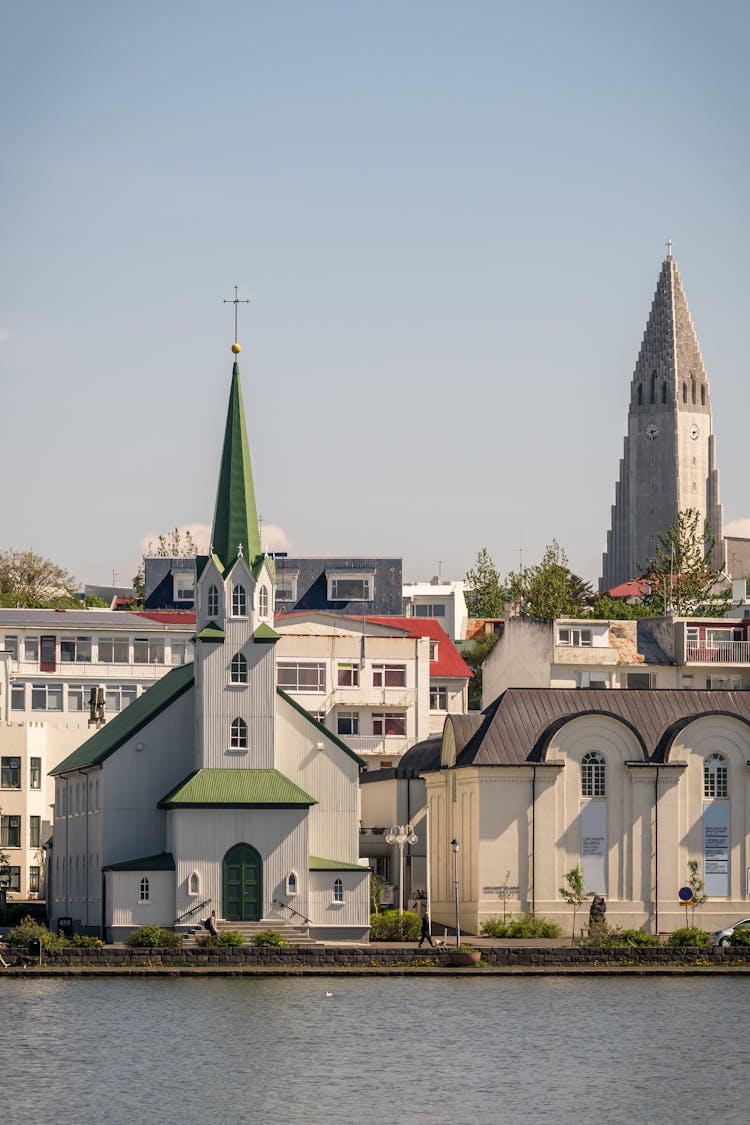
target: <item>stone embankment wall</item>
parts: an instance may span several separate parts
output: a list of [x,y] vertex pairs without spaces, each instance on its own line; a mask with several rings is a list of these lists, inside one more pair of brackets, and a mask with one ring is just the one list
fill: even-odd
[[[447,951],[377,944],[366,947],[320,947],[177,949],[133,949],[126,947],[106,947],[102,949],[68,949],[45,951],[41,963],[49,968],[72,966],[105,968],[158,965],[189,968],[252,967],[297,968],[372,968],[402,965],[449,967]],[[647,967],[697,965],[750,965],[750,948],[703,948],[669,947],[592,949],[579,947],[523,948],[498,946],[481,948],[481,956],[483,965],[501,967],[568,968],[600,966],[642,966]]]

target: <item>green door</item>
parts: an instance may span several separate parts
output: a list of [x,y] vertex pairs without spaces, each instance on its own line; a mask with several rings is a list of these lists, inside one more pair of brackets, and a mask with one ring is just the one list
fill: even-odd
[[256,921],[262,918],[262,860],[256,849],[249,845],[242,843],[234,846],[226,853],[223,863],[223,916],[226,920],[237,921]]

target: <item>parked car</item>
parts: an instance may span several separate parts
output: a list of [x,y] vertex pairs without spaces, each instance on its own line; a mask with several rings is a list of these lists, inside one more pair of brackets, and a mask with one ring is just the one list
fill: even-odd
[[750,917],[734,923],[733,925],[721,930],[714,932],[713,937],[713,941],[714,945],[725,946],[731,945],[732,937],[735,929],[742,927],[750,927]]

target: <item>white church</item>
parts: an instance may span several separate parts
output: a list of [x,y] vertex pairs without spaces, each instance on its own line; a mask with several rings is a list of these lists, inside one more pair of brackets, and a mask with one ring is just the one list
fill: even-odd
[[143,923],[189,930],[214,909],[221,925],[235,922],[292,923],[316,938],[360,940],[367,937],[369,924],[369,868],[358,857],[359,772],[365,764],[350,748],[276,687],[273,560],[262,554],[235,346],[235,357],[209,556],[197,559],[195,661],[172,670],[52,770],[55,781],[54,830],[49,857],[48,906],[52,929],[69,917],[77,929],[117,941]]

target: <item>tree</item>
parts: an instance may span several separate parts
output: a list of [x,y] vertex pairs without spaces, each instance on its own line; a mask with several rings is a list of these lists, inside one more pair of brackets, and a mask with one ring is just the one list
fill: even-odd
[[371,870],[369,882],[370,904],[370,914],[379,914],[383,893],[385,889],[385,881],[383,877]]
[[66,608],[80,604],[76,594],[77,582],[70,573],[52,561],[30,550],[22,551],[9,549],[0,552],[0,605],[15,608]]
[[701,514],[697,509],[689,508],[678,513],[678,518],[658,537],[655,553],[641,568],[642,576],[650,581],[650,591],[644,598],[644,602],[662,614],[673,612],[680,616],[723,616],[731,604],[731,587],[712,564],[716,542],[708,523],[701,524]]
[[[704,882],[700,875],[700,866],[698,860],[688,860],[688,870],[689,874],[688,885],[692,893],[692,899],[689,905],[692,907],[691,918],[691,925],[695,926],[695,908],[705,903],[708,897],[704,892]],[[686,925],[687,923],[687,905],[686,907]]]
[[196,557],[198,550],[197,545],[189,529],[183,529],[176,527],[167,534],[159,534],[156,544],[150,540],[132,583],[136,597],[142,602],[145,594],[145,557],[187,558]]
[[657,610],[651,606],[640,604],[630,604],[623,598],[613,598],[607,594],[598,594],[591,603],[591,616],[597,619],[610,620],[634,620],[657,615]]
[[575,616],[591,592],[590,587],[570,571],[566,553],[554,539],[546,548],[541,563],[509,574],[508,583],[512,600],[520,603],[522,616],[550,620],[564,615]]
[[497,642],[497,635],[493,632],[488,634],[481,634],[461,644],[461,655],[473,673],[468,686],[468,710],[480,710],[482,703],[482,666],[487,656]]
[[501,582],[499,574],[486,548],[482,548],[478,553],[474,566],[470,568],[465,577],[466,585],[465,598],[469,617],[478,618],[498,618],[503,616],[507,593]]
[[576,915],[578,910],[588,898],[592,897],[593,892],[585,892],[583,871],[579,864],[564,876],[566,886],[559,889],[559,893],[565,902],[571,905],[573,910],[572,933],[573,940],[575,940],[576,926]]

